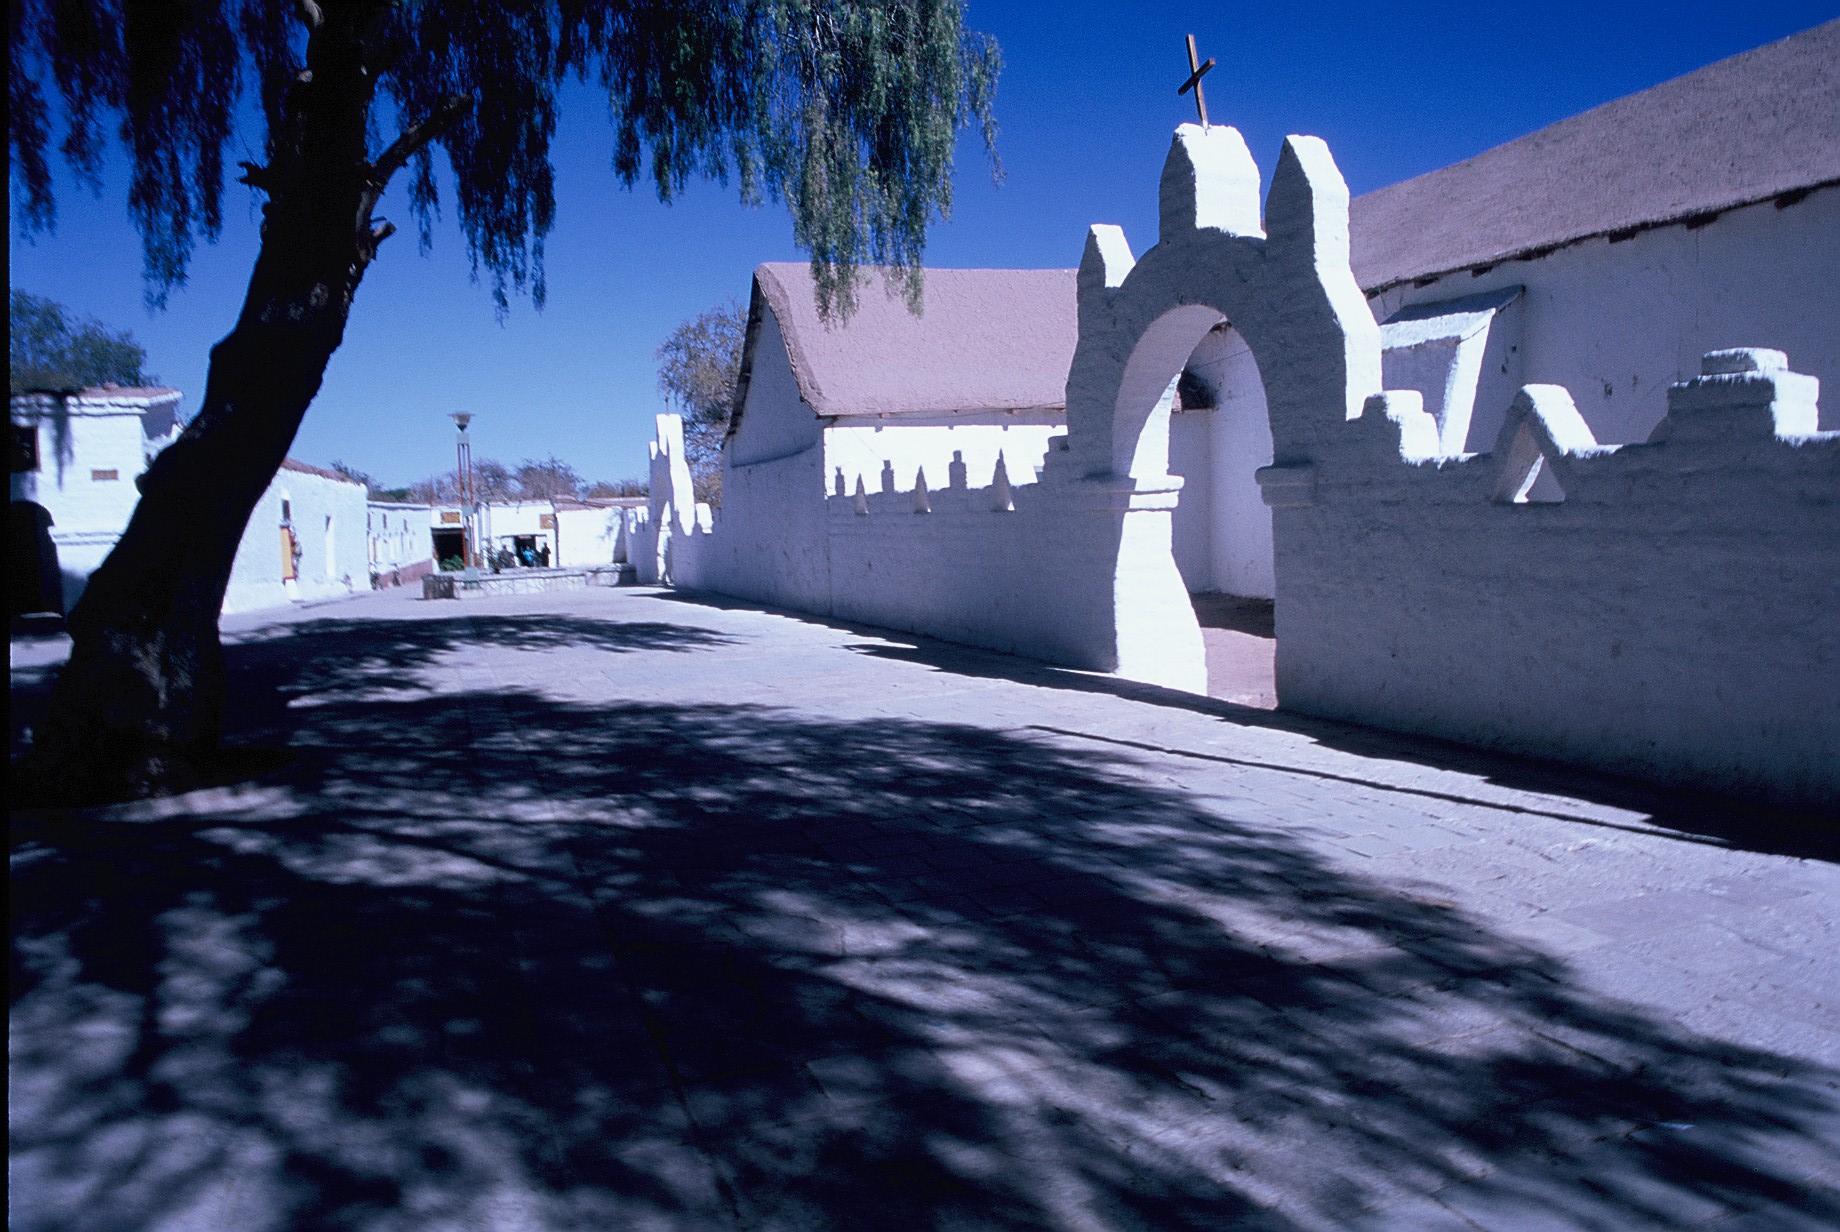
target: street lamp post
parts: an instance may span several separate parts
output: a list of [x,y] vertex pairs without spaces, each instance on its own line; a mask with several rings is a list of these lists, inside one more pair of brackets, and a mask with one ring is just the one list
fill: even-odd
[[471,459],[471,448],[467,430],[473,415],[466,412],[455,412],[450,415],[457,427],[457,457],[456,480],[463,519],[463,576],[470,580],[477,577],[476,560],[477,556],[475,520],[476,506]]

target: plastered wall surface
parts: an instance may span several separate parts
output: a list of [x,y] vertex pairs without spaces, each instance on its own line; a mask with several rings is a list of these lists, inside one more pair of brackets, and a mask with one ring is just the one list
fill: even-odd
[[713,534],[686,534],[674,564],[679,585],[758,600],[776,606],[823,614],[831,612],[831,589],[821,452],[816,446],[801,453],[767,462],[724,468],[723,505],[715,520]]
[[[1275,510],[1282,613],[1277,647],[1280,703],[1289,708],[1799,805],[1831,808],[1840,796],[1840,434],[1816,432],[1815,381],[1786,370],[1779,353],[1741,352],[1706,357],[1707,374],[1670,391],[1673,410],[1657,443],[1603,449],[1558,386],[1529,386],[1491,452],[1454,459],[1412,447],[1433,438],[1413,395],[1390,394],[1371,403],[1348,448],[1325,458],[1308,498]],[[1560,501],[1515,500],[1532,464],[1555,472]]]
[[733,465],[747,466],[797,454],[820,445],[821,428],[814,411],[802,397],[789,360],[785,336],[771,311],[761,317],[755,362],[737,428],[725,448],[725,460]]
[[950,422],[916,420],[911,417],[885,424],[871,425],[852,420],[837,422],[823,430],[827,490],[834,495],[839,472],[849,495],[860,477],[869,491],[881,491],[884,464],[891,468],[898,488],[911,489],[922,470],[930,488],[947,487],[955,458],[966,466],[972,484],[988,485],[1000,454],[1014,479],[1031,482],[1053,435],[1065,432],[1064,416],[1058,413],[1025,415],[987,414],[955,416]]
[[40,394],[16,395],[10,399],[13,422],[36,429],[40,465],[37,471],[12,474],[10,499],[40,504],[52,518],[51,537],[57,551],[66,612],[76,602],[94,569],[100,565],[124,530],[140,497],[135,481],[145,470],[149,459],[174,438],[179,392],[171,390],[98,389],[63,398]]
[[[1461,270],[1421,286],[1394,287],[1371,299],[1374,316],[1382,321],[1402,307],[1520,286],[1526,289],[1518,315],[1496,325],[1516,351],[1495,355],[1479,375],[1475,415],[1466,438],[1450,451],[1487,451],[1515,392],[1523,382],[1567,387],[1598,440],[1608,443],[1640,442],[1665,415],[1668,386],[1695,376],[1705,351],[1763,344],[1789,355],[1797,371],[1814,376],[1831,391],[1840,383],[1840,186],[1827,186],[1781,208],[1769,200],[1728,211],[1701,225],[1657,226],[1616,242],[1599,237],[1568,245],[1532,260],[1513,260],[1473,273]],[[1821,427],[1840,428],[1840,407],[1830,395]],[[1388,367],[1387,388],[1425,388]]]
[[370,568],[373,575],[398,574],[403,570],[418,566],[433,566],[430,506],[393,502],[368,502],[367,510]]
[[[1179,410],[1171,416],[1169,434],[1169,472],[1184,481],[1172,521],[1172,550],[1185,586],[1190,592],[1216,591],[1213,539],[1215,501],[1212,484],[1214,426],[1212,409]],[[1260,463],[1269,463],[1269,454]]]
[[1272,443],[1264,388],[1250,350],[1236,330],[1224,327],[1211,331],[1190,357],[1187,369],[1213,400],[1214,406],[1180,412],[1171,419],[1170,471],[1184,479],[1173,524],[1174,551],[1186,585],[1191,592],[1215,592],[1268,599],[1274,596],[1270,516],[1254,474],[1272,461]]
[[[345,596],[369,587],[369,575],[366,490],[363,486],[312,473],[283,468],[259,500],[239,545],[222,611],[232,613]],[[284,580],[282,526],[284,501],[300,554],[296,580]]]
[[619,536],[622,510],[614,508],[557,509],[556,514],[556,565],[572,567],[598,566],[614,563]]

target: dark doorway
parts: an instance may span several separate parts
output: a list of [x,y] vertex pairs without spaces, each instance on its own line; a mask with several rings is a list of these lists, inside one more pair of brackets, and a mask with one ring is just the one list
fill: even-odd
[[533,567],[538,563],[537,550],[537,537],[533,535],[515,535],[513,539],[513,551],[519,565]]
[[437,528],[432,530],[434,554],[440,568],[445,569],[456,569],[464,567],[465,545],[465,532],[461,529],[443,529]]
[[42,506],[26,500],[9,504],[7,561],[9,574],[9,617],[38,614],[64,615],[63,589],[56,547],[51,535],[52,517]]

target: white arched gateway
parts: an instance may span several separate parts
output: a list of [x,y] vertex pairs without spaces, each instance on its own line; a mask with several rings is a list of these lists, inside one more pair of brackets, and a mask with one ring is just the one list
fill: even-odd
[[1262,380],[1272,434],[1274,466],[1261,473],[1276,485],[1308,481],[1307,463],[1380,387],[1380,333],[1349,268],[1348,191],[1323,141],[1293,135],[1283,148],[1267,209],[1270,234],[1260,224],[1259,173],[1239,132],[1230,127],[1183,125],[1176,133],[1160,181],[1160,241],[1135,263],[1119,228],[1095,225],[1090,232],[1079,274],[1080,336],[1068,381],[1068,451],[1061,469],[1082,487],[1111,491],[1122,525],[1110,599],[1118,672],[1171,684],[1204,677],[1198,628],[1169,550],[1169,519],[1183,482],[1169,473],[1170,418],[1179,378],[1204,337],[1225,320],[1247,341]]
[[[956,453],[948,466],[881,476],[878,492],[839,474],[835,490],[813,497],[818,533],[803,536],[802,604],[808,610],[982,645],[1188,691],[1207,690],[1205,658],[1199,626],[1171,548],[1172,520],[1183,482],[1169,471],[1169,415],[1177,378],[1201,339],[1225,319],[1240,326],[1264,374],[1280,467],[1360,408],[1380,380],[1378,331],[1348,270],[1347,190],[1324,145],[1314,138],[1292,137],[1282,155],[1270,204],[1275,228],[1269,237],[1259,229],[1258,173],[1237,130],[1186,125],[1177,130],[1161,177],[1161,241],[1135,264],[1117,227],[1094,227],[1077,277],[1078,340],[1065,383],[1066,434],[1050,437],[1045,458],[1005,449],[971,487],[968,457]],[[760,526],[726,527],[719,518],[711,534],[677,528],[673,565],[678,584],[746,595]],[[654,475],[653,501],[663,511],[673,499],[657,487],[671,477]],[[952,309],[950,296],[929,307],[929,316]],[[671,433],[661,426],[660,451],[671,452]]]

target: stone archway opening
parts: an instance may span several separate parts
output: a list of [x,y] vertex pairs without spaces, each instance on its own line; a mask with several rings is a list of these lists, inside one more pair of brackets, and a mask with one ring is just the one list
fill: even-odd
[[1190,596],[1205,648],[1210,697],[1264,709],[1276,708],[1274,586],[1271,509],[1264,503],[1255,475],[1274,458],[1264,386],[1252,350],[1229,322],[1211,328],[1192,351],[1178,384],[1170,425],[1170,471],[1184,480],[1172,525],[1172,548]]
[[1254,474],[1273,461],[1272,438],[1263,382],[1252,349],[1218,310],[1192,303],[1165,312],[1144,332],[1126,364],[1118,395],[1117,422],[1123,432],[1136,431],[1129,449],[1131,478],[1151,484],[1168,474],[1182,481],[1171,519],[1171,550],[1191,600],[1206,652],[1209,696],[1263,709],[1275,708],[1274,578],[1271,511],[1264,501]]

